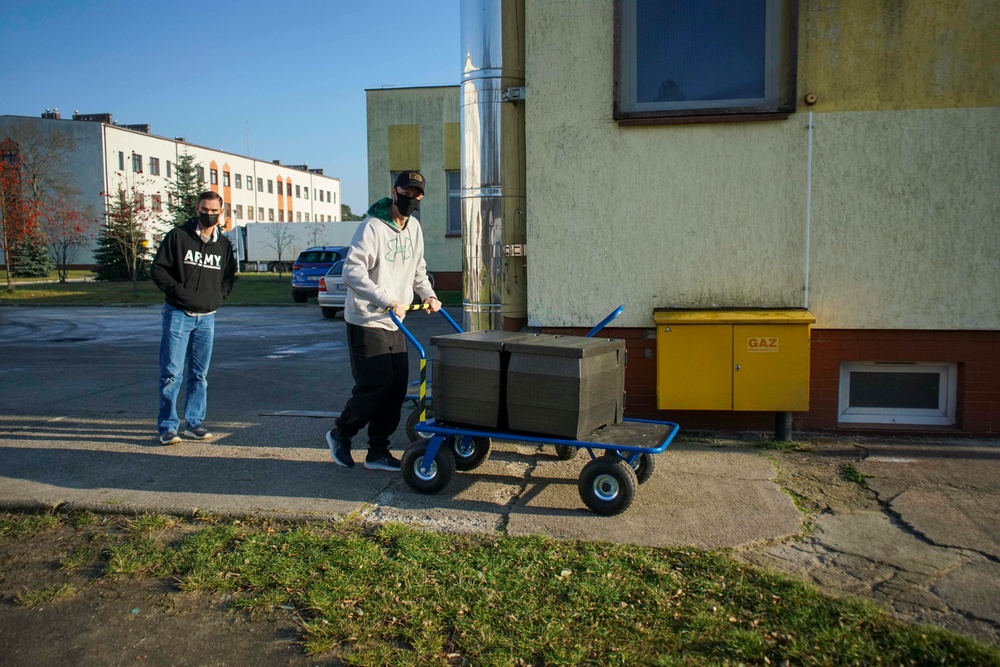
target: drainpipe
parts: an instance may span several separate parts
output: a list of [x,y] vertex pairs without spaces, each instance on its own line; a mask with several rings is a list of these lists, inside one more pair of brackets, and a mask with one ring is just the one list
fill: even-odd
[[463,297],[465,331],[519,330],[527,323],[526,272],[524,92],[524,0],[463,0],[461,6],[462,81],[461,86],[461,198],[463,253]]

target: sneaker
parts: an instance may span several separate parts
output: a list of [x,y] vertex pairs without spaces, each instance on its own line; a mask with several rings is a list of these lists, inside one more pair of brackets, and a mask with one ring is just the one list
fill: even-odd
[[333,460],[337,465],[347,468],[352,468],[356,465],[351,455],[350,440],[345,441],[337,438],[332,430],[327,432],[326,436],[326,440],[330,449]]
[[376,460],[366,460],[364,467],[371,470],[399,471],[401,468],[401,462],[388,452],[384,452]]
[[194,428],[187,427],[183,433],[183,436],[198,440],[203,440],[211,437],[213,435],[203,426],[199,426]]
[[175,431],[168,431],[168,432],[161,434],[159,440],[161,445],[172,445],[181,443],[181,439]]

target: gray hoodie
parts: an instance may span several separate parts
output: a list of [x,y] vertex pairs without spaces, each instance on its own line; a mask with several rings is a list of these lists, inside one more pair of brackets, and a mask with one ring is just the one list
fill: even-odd
[[427,276],[422,232],[419,221],[411,215],[401,229],[395,224],[389,212],[392,202],[388,197],[373,204],[355,233],[343,269],[343,278],[348,290],[343,318],[351,324],[393,330],[397,328],[384,311],[393,301],[409,305],[415,294],[423,300],[436,295]]

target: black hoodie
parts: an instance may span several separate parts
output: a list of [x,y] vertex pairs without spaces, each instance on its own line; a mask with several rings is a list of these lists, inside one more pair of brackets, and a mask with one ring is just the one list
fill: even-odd
[[192,313],[212,313],[231,292],[235,281],[236,266],[230,241],[215,228],[214,240],[204,241],[198,231],[198,218],[192,218],[183,225],[170,230],[161,242],[151,268],[152,281],[166,294],[165,300],[167,304]]

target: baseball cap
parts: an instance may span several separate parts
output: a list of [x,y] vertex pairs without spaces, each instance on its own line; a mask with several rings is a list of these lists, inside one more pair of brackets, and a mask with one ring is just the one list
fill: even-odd
[[403,171],[397,177],[395,183],[395,187],[404,188],[414,187],[419,188],[423,193],[425,190],[425,178],[417,171]]

